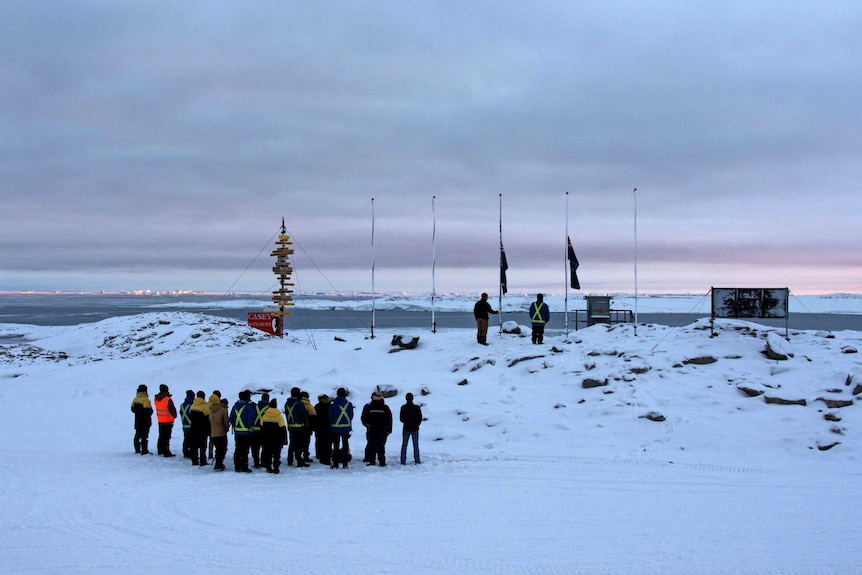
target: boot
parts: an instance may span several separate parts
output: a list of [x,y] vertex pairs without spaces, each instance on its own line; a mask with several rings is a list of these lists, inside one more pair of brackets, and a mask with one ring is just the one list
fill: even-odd
[[141,452],[140,452],[142,455],[151,454],[148,449],[148,439],[141,439]]
[[135,437],[134,440],[134,447],[136,455],[141,453],[141,442],[139,438]]

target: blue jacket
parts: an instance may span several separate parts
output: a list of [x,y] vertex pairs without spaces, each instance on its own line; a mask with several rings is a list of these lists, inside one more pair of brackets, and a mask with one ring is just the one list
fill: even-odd
[[240,436],[251,435],[257,415],[257,407],[255,403],[239,400],[234,405],[230,414],[230,423],[234,430],[235,435]]
[[181,406],[179,412],[183,430],[184,433],[189,433],[191,429],[190,409],[195,399],[195,395],[187,396]]
[[548,306],[544,303],[533,302],[530,307],[530,311],[531,323],[534,325],[544,325],[549,321],[550,315]]
[[333,434],[343,435],[352,433],[352,423],[354,416],[354,405],[345,397],[337,397],[333,400],[329,410],[329,417],[331,424],[331,430]]
[[291,397],[286,399],[284,409],[286,424],[289,430],[303,429],[308,425],[308,413],[303,403],[300,398]]

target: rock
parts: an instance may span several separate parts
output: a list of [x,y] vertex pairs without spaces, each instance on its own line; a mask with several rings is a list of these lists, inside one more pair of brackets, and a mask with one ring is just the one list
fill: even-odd
[[822,401],[827,407],[831,409],[835,409],[852,406],[854,403],[853,399],[849,400],[830,399],[819,397],[814,401]]
[[380,392],[384,398],[390,398],[398,395],[398,390],[395,386],[388,384],[378,384],[376,387],[376,391]]
[[343,338],[338,336],[335,336],[334,339],[334,341],[342,342],[346,342],[347,341]]
[[862,393],[862,384],[857,384],[854,388],[852,392],[853,396],[858,395],[861,393]]
[[666,417],[660,413],[656,412],[650,412],[644,415],[638,417],[641,418],[645,418],[655,422],[661,422],[666,420]]
[[767,341],[766,348],[764,352],[769,359],[780,361],[788,360],[790,358],[794,357],[794,352],[788,341],[773,332],[767,335]]
[[831,333],[825,330],[818,330],[815,334],[815,336],[830,339],[834,339],[835,336]]
[[840,422],[842,418],[837,415],[830,413],[825,413],[823,417],[825,420],[835,422]]
[[696,365],[706,365],[711,364],[717,362],[716,358],[709,356],[702,356],[689,359],[683,361],[683,364],[687,365],[691,364]]
[[587,389],[605,386],[609,385],[607,379],[603,380],[598,380],[590,378],[582,380],[582,388]]
[[457,385],[461,386],[468,385],[468,380],[465,378],[457,383]]
[[518,322],[512,321],[507,321],[502,324],[502,332],[508,334],[522,334],[521,326],[516,323]]
[[[419,336],[412,336],[394,335],[391,342],[391,346],[397,346],[402,349],[415,349],[418,345],[419,340]],[[405,340],[405,337],[410,339]]]
[[[425,396],[430,395],[431,392],[430,391],[428,388],[423,386],[420,390],[420,395]],[[465,380],[464,380],[465,382],[467,381]]]
[[508,364],[508,367],[512,367],[517,364],[523,361],[525,361],[546,357],[543,355],[535,355],[533,356],[527,356],[513,360]]
[[822,451],[826,451],[838,445],[840,445],[840,442],[834,442],[834,443],[823,445],[818,444],[817,446],[818,450]]
[[747,396],[750,397],[756,397],[763,394],[765,392],[762,390],[757,390],[743,386],[737,386],[737,389]]
[[841,348],[841,352],[845,354],[853,354],[857,353],[857,349],[855,347],[851,346],[847,345],[849,346],[844,346]]
[[764,396],[765,401],[767,404],[786,405],[796,405],[807,406],[807,402],[805,399],[793,400],[788,400],[774,397]]

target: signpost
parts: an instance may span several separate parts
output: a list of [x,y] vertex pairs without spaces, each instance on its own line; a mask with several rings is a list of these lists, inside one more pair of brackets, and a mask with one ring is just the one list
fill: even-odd
[[278,336],[283,338],[283,317],[291,314],[285,308],[295,306],[292,297],[294,283],[290,280],[293,270],[289,257],[294,254],[290,237],[286,231],[283,217],[282,224],[278,239],[275,243],[277,247],[270,254],[277,259],[272,270],[279,282],[279,289],[272,291],[272,302],[278,306],[278,311],[248,312],[248,326]]

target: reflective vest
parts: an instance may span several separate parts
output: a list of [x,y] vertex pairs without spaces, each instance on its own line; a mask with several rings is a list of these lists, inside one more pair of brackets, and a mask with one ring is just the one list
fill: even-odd
[[350,428],[352,424],[347,408],[348,404],[338,405],[340,413],[336,419],[331,426],[333,428]]
[[300,403],[295,401],[294,403],[285,405],[285,411],[287,422],[287,426],[290,428],[300,428],[304,427],[304,424],[300,422],[296,422],[293,415],[293,411],[295,407]]
[[264,404],[262,407],[258,404],[254,404],[256,412],[256,416],[255,421],[252,427],[252,432],[259,432],[261,429],[262,417],[264,413],[268,408],[268,404]]
[[533,302],[531,306],[531,321],[534,323],[547,323],[542,317],[541,313],[541,309],[544,304],[538,304],[537,302]]
[[234,428],[234,432],[249,432],[252,430],[246,426],[244,420],[243,422],[242,414],[245,409],[250,405],[247,404],[235,410],[235,420],[236,421],[232,422]]
[[170,412],[169,407],[169,403],[172,398],[167,395],[162,398],[155,400],[155,404],[157,419],[158,423],[172,423],[175,418]]
[[183,430],[191,430],[191,421],[189,413],[192,403],[184,403],[180,406],[180,417],[182,424]]

